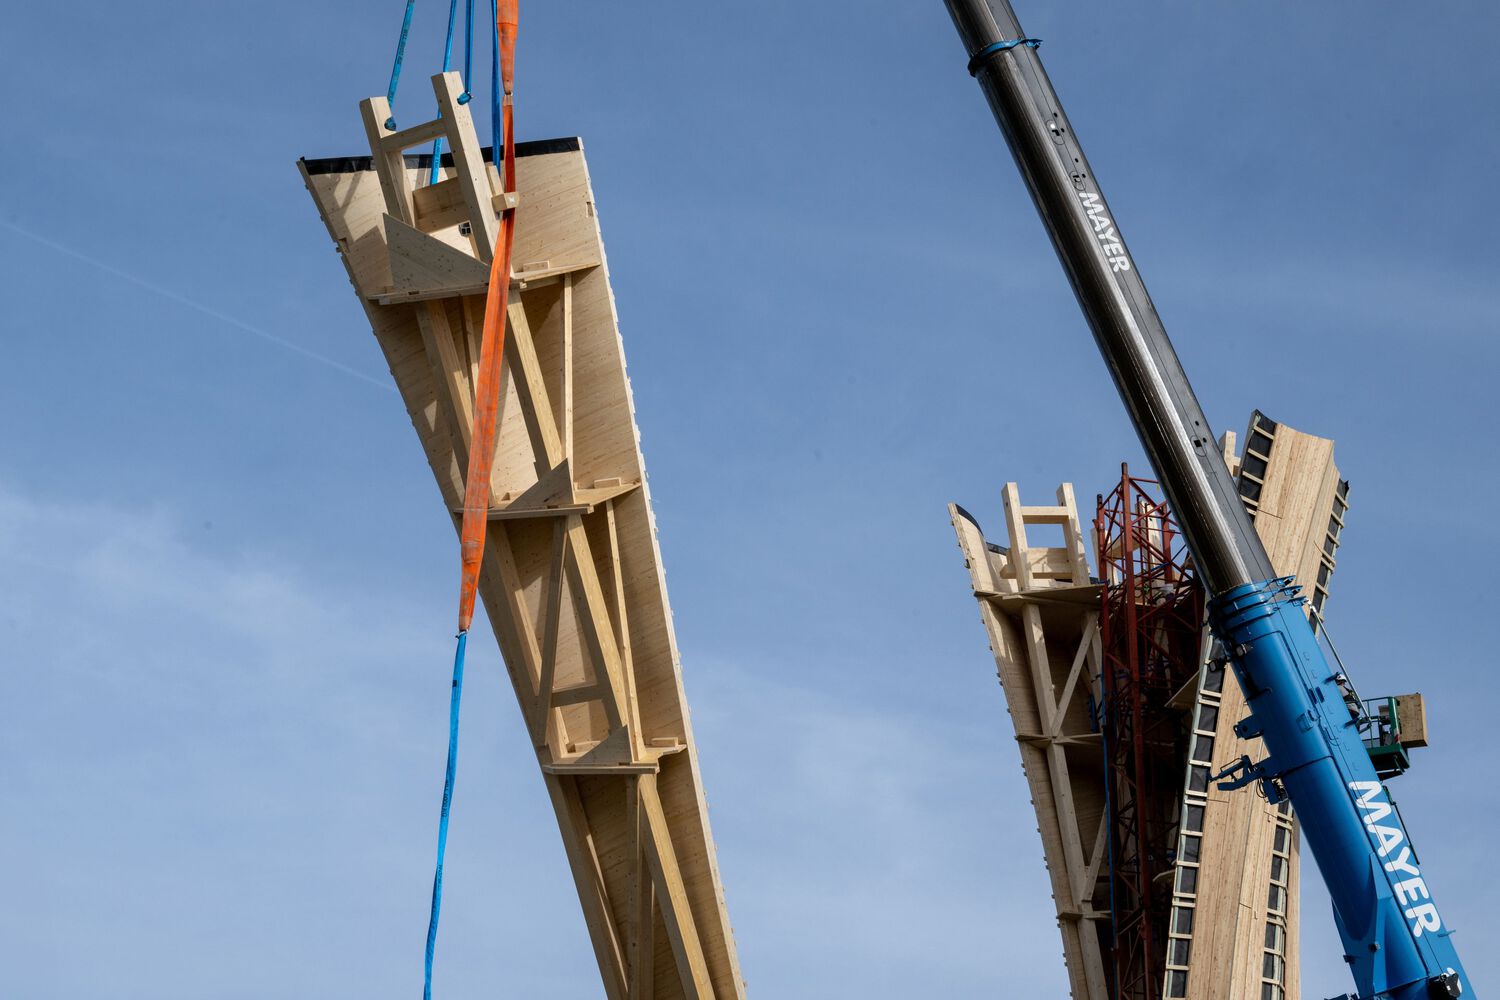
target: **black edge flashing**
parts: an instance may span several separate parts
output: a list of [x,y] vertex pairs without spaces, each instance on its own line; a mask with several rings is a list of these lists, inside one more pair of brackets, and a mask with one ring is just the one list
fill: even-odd
[[[373,170],[373,160],[370,155],[311,159],[304,157],[301,161],[308,175],[348,173]],[[577,136],[516,143],[516,157],[554,154],[580,151],[583,145]],[[430,168],[432,160],[431,153],[405,154],[404,159],[406,167],[421,169]],[[450,168],[453,164],[451,152],[444,152],[441,157],[441,166]],[[486,146],[480,152],[487,163],[490,159],[492,147]]]
[[963,507],[957,503],[953,503],[952,506],[956,515],[965,519],[978,530],[982,531],[979,524],[974,516]]

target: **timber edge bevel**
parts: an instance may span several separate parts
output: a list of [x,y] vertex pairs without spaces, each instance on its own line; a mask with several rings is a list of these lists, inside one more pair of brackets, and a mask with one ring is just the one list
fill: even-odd
[[[480,586],[557,818],[604,985],[610,999],[743,998],[744,988],[722,888],[687,706],[625,362],[582,144],[576,138],[518,144],[516,229],[498,440],[491,484],[491,513]],[[457,73],[432,77],[440,115],[396,134],[383,127],[389,112],[382,97],[364,101],[361,108],[372,156],[299,161],[300,169],[390,367],[450,515],[462,502],[487,275],[494,225],[508,199],[462,105]],[[429,158],[405,154],[408,139],[448,138],[437,184],[428,184]]]

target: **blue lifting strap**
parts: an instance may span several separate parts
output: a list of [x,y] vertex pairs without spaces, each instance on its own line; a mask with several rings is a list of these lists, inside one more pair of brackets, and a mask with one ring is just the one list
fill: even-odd
[[466,0],[466,20],[464,66],[463,74],[464,92],[459,99],[458,104],[467,104],[471,98],[474,10],[474,0]]
[[[492,36],[492,104],[491,111],[492,133],[492,160],[498,171],[503,171],[502,158],[503,131],[501,123],[501,111],[500,60],[498,22],[498,0],[491,0],[492,20],[498,27]],[[502,177],[504,185],[510,185],[513,179]]]
[[1004,40],[993,43],[973,55],[968,64],[968,70],[972,76],[976,76],[984,61],[993,54],[1022,46],[1035,50],[1040,45],[1042,40],[1037,38],[1017,38],[1019,39]]
[[459,632],[457,642],[450,699],[449,738],[444,789],[441,808],[438,838],[437,857],[432,896],[429,925],[426,942],[424,973],[424,1000],[431,1000],[432,971],[442,895],[444,862],[456,768],[460,705],[465,659],[467,632]]
[[407,0],[404,16],[388,89],[387,99],[392,111],[391,115],[385,123],[385,128],[395,131],[394,105],[398,87],[399,78],[413,14],[415,0]]
[[[449,71],[451,64],[456,15],[457,0],[450,0],[450,9],[448,19],[442,70],[445,73]],[[436,184],[440,173],[440,163],[443,141],[440,136],[434,140],[432,149],[429,184]],[[461,96],[458,102],[463,103],[465,99]]]
[[457,0],[451,0],[446,32],[443,65],[443,71],[447,72],[451,67],[453,44],[456,22]]

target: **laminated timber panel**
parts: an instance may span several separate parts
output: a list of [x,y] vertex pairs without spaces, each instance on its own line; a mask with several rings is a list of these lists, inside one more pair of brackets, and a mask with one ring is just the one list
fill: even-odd
[[[1205,792],[1206,807],[1196,894],[1176,894],[1176,907],[1194,909],[1192,934],[1180,935],[1190,942],[1185,995],[1168,989],[1166,996],[1184,995],[1195,1000],[1238,1000],[1243,997],[1295,1000],[1300,996],[1300,858],[1290,805],[1270,806],[1254,786],[1228,792],[1207,781]],[[1252,415],[1243,454],[1235,455],[1233,434],[1225,435],[1226,460],[1238,475],[1240,491],[1277,573],[1295,576],[1314,608],[1321,609],[1327,597],[1348,491],[1333,460],[1334,442],[1274,423],[1258,411]],[[1211,766],[1215,771],[1245,755],[1256,761],[1266,756],[1260,740],[1238,739],[1232,727],[1250,713],[1238,683],[1218,679],[1216,691],[1199,690],[1195,712],[1208,704],[1216,709]],[[1187,801],[1193,801],[1194,763],[1186,767]],[[1279,954],[1266,946],[1279,941]]]
[[[675,642],[631,395],[585,160],[578,139],[519,144],[516,185],[519,193],[499,432],[491,484],[491,514],[480,588],[552,802],[609,998],[742,998],[744,990],[722,890]],[[451,518],[461,507],[485,287],[396,287],[392,253],[451,261],[450,248],[481,258],[480,238],[505,199],[492,166],[477,166],[473,126],[454,112],[455,74],[433,78],[443,115],[428,125],[390,134],[381,99],[364,102],[365,122],[375,156],[300,162],[300,168],[389,365]],[[401,156],[400,144],[423,129],[448,135],[456,157],[445,157],[438,184],[427,185],[428,157]],[[395,270],[408,276],[445,273],[403,265]]]
[[[1091,581],[1083,535],[1070,484],[1059,488],[1055,506],[1024,507],[1013,482],[1003,493],[1009,529],[1008,547],[988,543],[975,519],[957,504],[948,508],[995,659],[1036,815],[1072,993],[1079,1000],[1107,1000],[1104,956],[1109,914],[1105,881],[1106,830],[1101,748],[1090,718],[1089,700],[1098,698],[1100,589]],[[1026,525],[1061,525],[1064,546],[1044,547],[1031,545]]]

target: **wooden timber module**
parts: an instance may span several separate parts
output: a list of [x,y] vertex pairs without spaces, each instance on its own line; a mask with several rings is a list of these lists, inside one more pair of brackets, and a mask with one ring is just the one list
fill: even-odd
[[[579,140],[564,139],[518,145],[516,233],[491,510],[480,589],[551,797],[604,984],[609,998],[741,998],[744,990],[723,895],[678,658],[624,358],[586,164]],[[382,97],[361,102],[372,157],[300,161],[301,172],[340,255],[397,384],[449,512],[461,510],[485,295],[503,189],[494,167],[484,160],[456,72],[433,77],[439,113],[433,121],[394,133],[384,127],[390,109]],[[428,183],[429,158],[404,153],[441,135],[449,145],[437,183]]]
[[[1097,710],[1105,701],[1100,623],[1104,588],[1091,566],[1072,486],[1064,483],[1051,505],[1023,506],[1016,483],[1008,483],[1003,493],[1008,545],[989,543],[974,518],[956,504],[948,508],[994,655],[1038,821],[1072,995],[1079,1000],[1117,1000],[1110,903],[1110,845],[1103,746]],[[1207,656],[1192,681],[1169,696],[1168,707],[1178,712],[1175,786],[1163,792],[1172,801],[1150,805],[1171,815],[1178,847],[1170,859],[1170,896],[1165,934],[1153,939],[1155,982],[1136,985],[1138,995],[1199,1000],[1297,1000],[1301,995],[1298,974],[1299,862],[1294,818],[1288,808],[1269,806],[1253,787],[1221,792],[1208,776],[1243,753],[1260,760],[1259,741],[1239,741],[1232,726],[1248,714],[1242,693]],[[1243,455],[1235,455],[1235,435],[1225,434],[1224,452],[1277,571],[1295,576],[1319,611],[1326,602],[1349,492],[1333,461],[1333,442],[1277,424],[1257,411],[1252,417]],[[1060,545],[1038,540],[1042,530],[1060,534]]]

